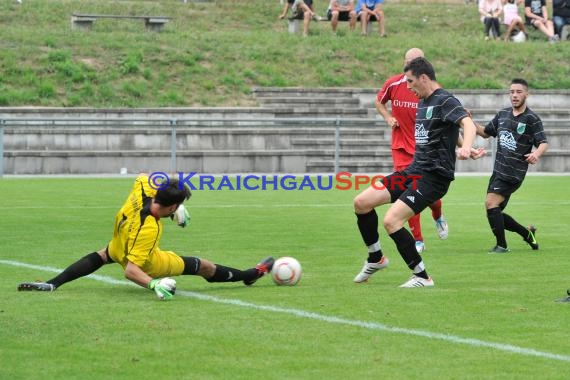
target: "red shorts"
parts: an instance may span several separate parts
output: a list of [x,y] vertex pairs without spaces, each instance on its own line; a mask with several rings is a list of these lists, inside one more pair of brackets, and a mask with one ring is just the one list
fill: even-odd
[[406,168],[412,163],[413,159],[413,154],[408,153],[406,150],[400,148],[398,149],[392,149],[392,155],[393,159],[394,171],[402,171]]

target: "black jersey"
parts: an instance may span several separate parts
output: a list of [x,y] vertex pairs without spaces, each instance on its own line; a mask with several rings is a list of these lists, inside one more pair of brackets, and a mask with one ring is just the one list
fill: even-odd
[[510,183],[518,183],[522,182],[528,169],[528,164],[525,160],[525,155],[531,153],[533,146],[537,147],[542,143],[547,143],[541,119],[531,109],[527,107],[523,113],[517,116],[513,116],[512,107],[508,107],[499,111],[491,121],[486,126],[484,130],[487,135],[497,137],[497,150],[494,168],[494,172],[496,177]]
[[[525,8],[529,7],[532,14],[537,15],[535,16],[543,17],[542,7],[547,5],[545,0],[525,0]],[[530,25],[533,19],[529,18],[525,13],[526,24]]]
[[440,88],[433,92],[428,98],[420,100],[417,110],[415,128],[416,149],[413,161],[405,172],[420,174],[424,172],[429,172],[453,180],[454,176],[456,157],[455,150],[459,134],[459,122],[464,118],[469,116],[467,112],[457,98],[447,91]]

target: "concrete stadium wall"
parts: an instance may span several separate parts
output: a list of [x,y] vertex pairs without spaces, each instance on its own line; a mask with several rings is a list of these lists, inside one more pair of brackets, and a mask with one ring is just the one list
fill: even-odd
[[[343,121],[339,130],[339,159],[336,163],[339,171],[374,173],[391,172],[390,131],[373,109],[375,90],[359,89],[256,89],[261,107],[239,108],[90,109],[48,108],[0,108],[0,126],[3,130],[3,170],[5,174],[75,174],[118,173],[125,169],[133,173],[140,171],[194,171],[207,174],[233,173],[329,173],[335,170],[335,124],[330,118],[338,117]],[[570,172],[570,91],[535,91],[529,101],[531,108],[541,110],[551,149],[536,166],[531,166],[531,171]],[[508,95],[503,91],[453,91],[465,105],[471,108],[476,120],[490,118],[500,107],[508,105]],[[458,172],[489,172],[492,167],[492,152],[479,161],[457,162]],[[176,132],[175,144],[176,160],[171,155],[173,124]],[[492,150],[490,142],[478,141]]]

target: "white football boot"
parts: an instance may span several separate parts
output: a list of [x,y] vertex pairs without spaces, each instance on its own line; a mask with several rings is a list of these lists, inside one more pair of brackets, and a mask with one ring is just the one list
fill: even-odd
[[380,270],[386,268],[389,264],[389,260],[386,256],[382,256],[381,260],[377,263],[369,263],[366,261],[362,269],[356,276],[353,281],[356,283],[366,282],[371,275]]
[[408,281],[401,285],[399,286],[402,288],[406,288],[425,287],[429,287],[434,286],[434,282],[431,277],[427,279],[422,278],[415,275],[412,275],[412,276]]
[[444,240],[448,238],[449,228],[448,230],[448,225],[443,215],[435,221],[435,223],[439,238],[442,240]]

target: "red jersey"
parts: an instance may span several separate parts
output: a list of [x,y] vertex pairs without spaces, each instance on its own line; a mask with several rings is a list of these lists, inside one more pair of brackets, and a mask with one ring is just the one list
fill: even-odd
[[392,149],[403,149],[410,154],[413,155],[415,151],[415,124],[417,107],[419,100],[415,94],[407,88],[407,82],[404,74],[399,74],[388,79],[377,94],[377,100],[382,104],[386,104],[389,100],[391,103],[391,112],[398,122],[400,127],[392,129]]

